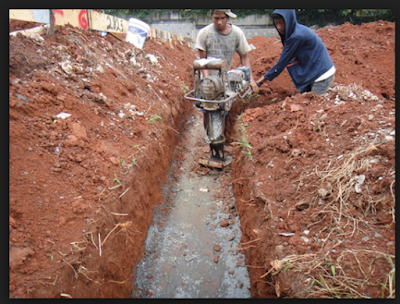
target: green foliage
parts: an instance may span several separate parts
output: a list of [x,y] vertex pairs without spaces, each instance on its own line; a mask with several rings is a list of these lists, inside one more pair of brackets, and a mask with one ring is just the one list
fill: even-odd
[[383,20],[394,22],[395,20],[395,14],[393,9],[298,9],[296,12],[298,22],[308,26],[311,26],[316,24],[321,27],[330,24],[336,24],[334,25],[342,24],[346,22],[349,22],[353,24],[358,24]]
[[182,82],[181,84],[181,88],[184,94],[185,94],[189,91],[189,87],[187,86]]
[[148,123],[153,124],[154,124],[156,120],[160,119],[164,119],[163,118],[161,114],[156,114],[148,120]]
[[189,19],[196,15],[205,15],[209,14],[210,9],[102,9],[101,11],[104,13],[116,16],[129,15],[140,19],[148,16],[152,14],[157,14],[166,13],[170,11],[182,15],[185,19]]
[[342,9],[344,10],[340,10],[340,14],[346,16],[352,12],[352,10],[350,9]]
[[[165,13],[169,11],[172,11],[179,14],[187,19],[192,18],[197,15],[205,16],[210,15],[210,9],[128,9],[114,9],[116,10],[109,9],[105,9],[104,12],[105,13],[114,15],[119,13],[126,14],[132,14],[139,18],[147,16],[154,13]],[[238,17],[244,17],[249,15],[260,14],[272,13],[274,9],[231,9]],[[116,12],[110,12],[114,10]]]
[[119,179],[118,179],[116,174],[114,172],[114,178],[112,182],[112,183],[116,182],[120,184],[121,183]]
[[118,15],[125,14],[130,14],[135,10],[131,9],[101,9],[100,11],[103,13],[116,16]]
[[132,154],[130,155],[132,156],[131,163],[137,166],[138,166],[137,161],[136,162],[137,158],[135,156],[137,152],[141,151],[141,149],[139,145],[136,145],[132,146],[132,149],[140,148],[138,150],[134,150],[136,151]]
[[246,127],[249,125],[247,124],[242,124],[244,123],[240,124],[240,131],[237,130],[237,133],[239,137],[236,142],[231,143],[238,146],[237,147],[243,148],[241,152],[247,155],[248,155],[249,159],[252,160],[253,160],[253,156],[251,152],[252,148],[252,147],[248,141],[247,137],[246,136]]
[[273,9],[232,9],[233,12],[239,17],[245,17],[249,15],[257,15],[255,14],[261,15],[270,14],[275,10]]
[[[395,13],[394,9],[296,9],[297,20],[304,25],[311,26],[316,24],[319,26],[324,26],[328,24],[341,24],[347,22],[355,24],[360,24],[364,22],[370,22],[382,20],[395,22]],[[171,11],[179,14],[187,20],[192,19],[197,16],[210,16],[210,9],[101,9],[102,12],[110,15],[119,16],[123,18],[129,18],[126,16],[129,16],[141,19],[155,13],[159,14]],[[245,17],[249,15],[259,14],[260,15],[271,14],[274,9],[231,9],[238,17]],[[269,24],[272,25],[272,20]]]

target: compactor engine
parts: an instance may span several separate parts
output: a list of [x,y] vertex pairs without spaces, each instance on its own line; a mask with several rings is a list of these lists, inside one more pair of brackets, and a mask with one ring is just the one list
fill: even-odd
[[[222,59],[211,58],[194,60],[193,64],[194,70],[194,89],[185,94],[185,98],[194,101],[197,107],[201,108],[205,116],[206,123],[205,128],[206,133],[205,137],[205,141],[210,144],[211,154],[211,158],[202,163],[212,167],[224,167],[227,163],[224,153],[225,138],[224,133],[226,116],[237,96],[242,98],[251,93],[250,80],[250,68],[246,66],[242,66],[228,71],[226,65],[226,61]],[[201,72],[202,69],[215,70],[209,73],[213,75],[201,78]],[[241,96],[240,94],[243,90],[247,90]]]

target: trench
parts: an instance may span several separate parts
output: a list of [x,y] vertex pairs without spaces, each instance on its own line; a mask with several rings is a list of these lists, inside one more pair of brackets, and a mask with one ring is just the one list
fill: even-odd
[[[200,166],[197,162],[197,157],[202,153],[205,146],[202,114],[197,110],[189,115],[184,132],[179,139],[169,171],[167,182],[163,187],[164,202],[154,208],[152,221],[147,233],[144,256],[137,266],[134,275],[136,279],[132,294],[132,298],[250,298],[250,281],[243,254],[238,250],[241,238],[240,221],[236,208],[234,197],[229,185],[220,183],[225,174],[230,174],[228,170],[211,170],[206,173],[192,169]],[[224,227],[220,225],[224,220],[228,220],[229,225]],[[222,191],[227,194],[222,198],[217,196]],[[179,156],[183,150],[184,156],[183,161]]]

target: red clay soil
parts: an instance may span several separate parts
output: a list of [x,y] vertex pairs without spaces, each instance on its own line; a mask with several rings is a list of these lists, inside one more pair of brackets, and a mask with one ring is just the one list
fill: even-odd
[[[9,39],[9,277],[9,297],[34,297],[53,298],[66,294],[74,297],[131,297],[133,270],[143,254],[144,242],[154,206],[161,201],[160,188],[169,168],[174,144],[192,106],[183,97],[185,84],[190,83],[195,55],[191,48],[180,43],[169,45],[151,40],[146,41],[143,51],[110,35],[103,38],[97,33],[65,26],[52,37],[44,35],[43,41],[18,35]],[[72,114],[67,118],[56,117],[61,113]]]
[[[348,23],[338,26],[327,26],[317,31],[318,36],[323,40],[336,67],[335,84],[349,85],[355,82],[379,96],[389,99],[395,97],[395,24],[388,22],[374,22],[356,26]],[[270,69],[278,60],[282,51],[282,44],[280,38],[267,38],[258,36],[250,39],[249,43],[254,45],[256,49],[249,52],[254,79],[258,79]],[[272,103],[298,93],[286,69],[280,75],[271,82],[265,82],[258,94],[267,98],[253,98],[250,105],[245,101],[242,107],[240,103],[236,103],[235,113],[241,113],[244,108],[257,106]],[[239,57],[235,52],[232,69],[240,65]]]
[[[70,297],[76,298],[131,297],[134,268],[143,255],[145,237],[152,218],[153,207],[163,199],[160,190],[168,171],[175,143],[193,106],[183,98],[184,92],[192,86],[192,63],[196,55],[189,46],[147,40],[142,51],[109,35],[104,38],[94,32],[65,26],[52,36],[42,35],[43,39],[19,35],[9,38],[9,296],[15,298],[49,298]],[[395,23],[376,22],[357,26],[349,24],[317,30],[327,47],[337,68],[334,89],[325,95],[298,94],[286,71],[273,81],[263,86],[259,95],[235,102],[229,115],[226,132],[233,147],[232,183],[241,222],[242,241],[251,280],[251,297],[383,297],[390,296],[391,262],[395,262],[395,207],[395,115]],[[249,53],[255,79],[260,78],[278,59],[283,46],[277,38],[254,37],[248,41],[257,48]],[[10,21],[10,31],[34,26]],[[249,151],[235,143],[240,136],[253,147]],[[62,119],[59,113],[72,114]],[[291,233],[287,237],[278,233]],[[237,55],[233,66],[239,62]]]
[[[335,27],[326,27],[317,31],[329,51],[337,70],[333,89],[321,97],[311,93],[302,94],[297,93],[286,70],[272,82],[268,82],[258,97],[236,104],[229,115],[242,113],[241,118],[229,116],[237,124],[231,131],[231,142],[247,140],[253,149],[240,148],[234,149],[236,158],[232,166],[233,185],[243,233],[242,240],[251,280],[251,297],[385,297],[392,296],[388,287],[394,272],[390,259],[394,264],[395,242],[395,23],[375,22],[358,26],[347,24]],[[256,79],[260,77],[278,60],[282,47],[280,39],[257,37],[248,40],[257,48],[249,54]]]

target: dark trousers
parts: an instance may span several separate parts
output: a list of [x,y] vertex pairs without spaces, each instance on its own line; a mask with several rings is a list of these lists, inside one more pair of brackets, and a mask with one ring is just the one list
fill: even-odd
[[301,90],[300,89],[300,93],[309,92],[313,92],[318,95],[320,95],[324,94],[327,90],[333,83],[335,76],[336,75],[333,75],[328,78],[324,80],[317,82],[312,83]]

